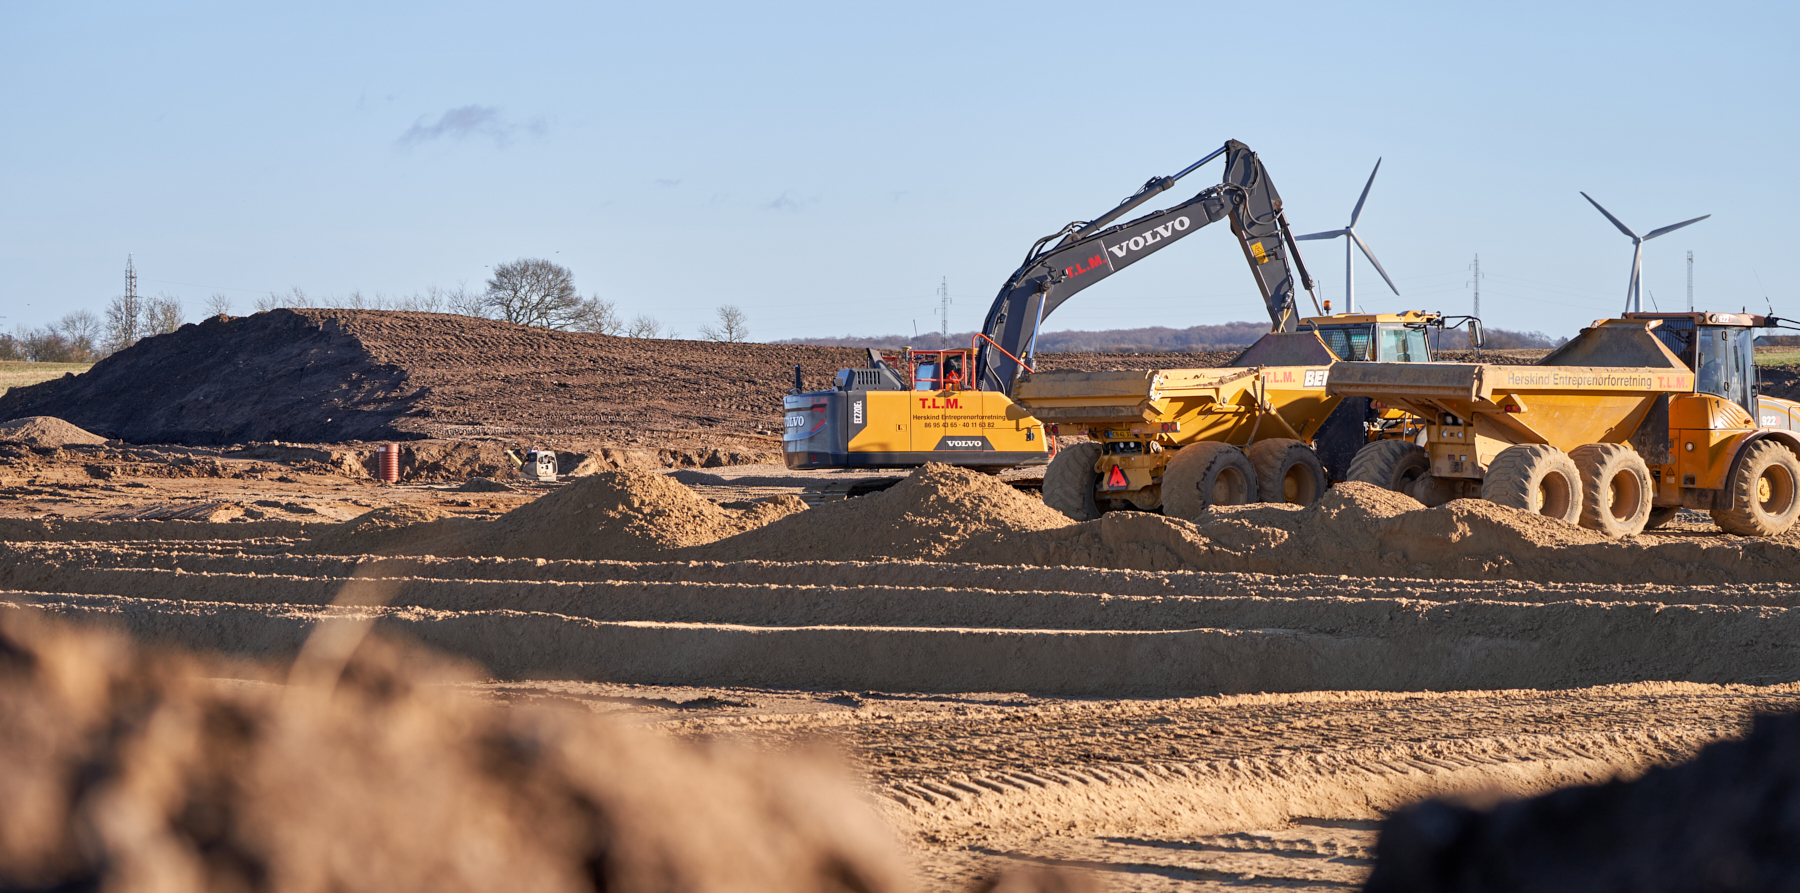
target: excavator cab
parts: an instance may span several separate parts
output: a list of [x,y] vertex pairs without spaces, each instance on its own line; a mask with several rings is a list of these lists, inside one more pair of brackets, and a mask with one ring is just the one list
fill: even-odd
[[909,349],[907,355],[912,365],[913,391],[938,391],[961,390],[967,382],[966,371],[970,366],[969,350],[948,350],[922,351]]

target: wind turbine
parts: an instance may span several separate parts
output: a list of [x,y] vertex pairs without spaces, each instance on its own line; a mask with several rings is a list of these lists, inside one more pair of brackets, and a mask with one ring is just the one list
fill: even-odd
[[1349,224],[1343,229],[1297,236],[1297,240],[1320,240],[1346,236],[1346,290],[1344,312],[1355,313],[1353,262],[1352,243],[1362,251],[1398,297],[1398,289],[1364,241],[1355,233],[1354,228],[1358,220],[1381,162],[1379,158],[1353,210]]
[[1625,312],[1641,312],[1641,265],[1642,243],[1667,233],[1708,218],[1710,214],[1662,227],[1640,237],[1617,218],[1584,192],[1580,192],[1585,198],[1623,233],[1633,240],[1634,250],[1632,269],[1626,300]]

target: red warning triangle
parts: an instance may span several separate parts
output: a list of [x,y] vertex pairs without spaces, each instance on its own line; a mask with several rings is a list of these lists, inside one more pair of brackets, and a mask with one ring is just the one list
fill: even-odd
[[1106,484],[1107,488],[1123,488],[1128,486],[1128,481],[1120,466],[1113,466],[1108,476]]

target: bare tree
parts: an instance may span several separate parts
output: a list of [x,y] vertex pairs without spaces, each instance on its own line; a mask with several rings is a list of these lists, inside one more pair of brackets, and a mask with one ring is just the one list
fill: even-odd
[[626,337],[639,338],[656,338],[663,337],[663,330],[661,324],[655,317],[640,313],[625,327],[623,333]]
[[145,302],[143,298],[133,295],[123,295],[114,298],[107,309],[104,327],[103,344],[105,352],[109,354],[130,346],[145,334]]
[[104,330],[101,319],[89,310],[81,309],[65,315],[52,328],[67,341],[72,362],[91,362],[99,358],[101,351],[100,341]]
[[591,314],[591,309],[575,290],[571,272],[566,268],[545,259],[522,259],[494,267],[494,276],[488,280],[484,305],[507,321],[522,325],[561,329],[572,327]]
[[608,335],[619,335],[624,331],[624,325],[619,316],[614,302],[593,297],[582,300],[579,318],[568,327],[574,331],[591,332]]
[[215,292],[206,299],[207,317],[222,316],[230,316],[232,305],[231,299],[222,293]]
[[480,318],[488,317],[485,299],[482,294],[469,291],[465,283],[459,282],[457,288],[444,291],[444,301],[448,312],[456,314]]
[[736,305],[722,305],[717,309],[718,325],[702,325],[699,331],[705,340],[720,342],[740,343],[746,341],[749,333],[746,314]]
[[164,293],[146,301],[145,314],[146,335],[156,335],[174,332],[184,324],[184,313],[181,301],[178,297]]

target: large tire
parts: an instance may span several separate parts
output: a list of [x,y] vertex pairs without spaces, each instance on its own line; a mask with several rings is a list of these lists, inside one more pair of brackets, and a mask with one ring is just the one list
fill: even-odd
[[1372,484],[1399,492],[1406,492],[1407,488],[1430,473],[1430,459],[1428,453],[1416,443],[1400,440],[1380,440],[1366,445],[1357,452],[1349,467],[1347,481]]
[[1255,469],[1243,451],[1228,444],[1213,442],[1200,442],[1181,447],[1167,464],[1162,481],[1163,512],[1166,516],[1195,521],[1212,505],[1238,505],[1256,502],[1258,494]]
[[1681,506],[1655,506],[1649,511],[1644,529],[1657,529],[1665,526],[1678,515],[1681,510]]
[[1581,446],[1568,454],[1579,472],[1582,491],[1579,524],[1615,538],[1635,535],[1645,528],[1652,508],[1653,486],[1648,467],[1635,450],[1622,444],[1598,443]]
[[1044,504],[1079,522],[1097,519],[1101,513],[1094,498],[1099,475],[1095,468],[1101,453],[1101,444],[1092,442],[1084,442],[1060,449],[1046,468],[1042,492]]
[[1751,443],[1746,449],[1725,488],[1731,508],[1711,511],[1712,518],[1719,527],[1729,533],[1747,536],[1776,536],[1791,528],[1800,514],[1800,461],[1788,447],[1777,441],[1765,439]]
[[1259,496],[1263,501],[1289,503],[1303,506],[1311,504],[1323,495],[1328,485],[1326,473],[1319,457],[1312,448],[1297,439],[1275,438],[1256,442],[1249,447],[1247,455],[1255,471]]
[[1550,445],[1524,444],[1504,449],[1489,467],[1481,491],[1483,499],[1497,504],[1525,510],[1573,524],[1580,522],[1582,508],[1582,491],[1579,471],[1568,455]]

